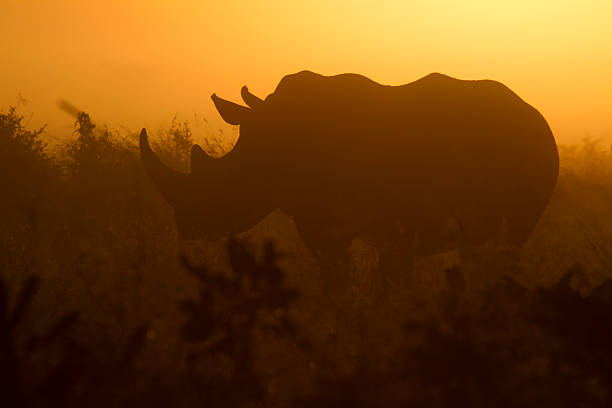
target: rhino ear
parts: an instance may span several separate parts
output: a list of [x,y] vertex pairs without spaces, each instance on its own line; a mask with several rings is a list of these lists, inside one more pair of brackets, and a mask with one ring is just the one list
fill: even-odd
[[218,111],[223,119],[228,123],[234,125],[239,125],[244,123],[248,121],[251,117],[252,113],[251,109],[220,98],[214,94],[211,97]]
[[209,163],[215,159],[207,154],[199,145],[195,144],[191,150],[191,174],[204,174]]
[[259,107],[264,103],[260,98],[250,93],[246,85],[241,88],[241,95],[245,103],[250,107],[254,109],[258,108]]

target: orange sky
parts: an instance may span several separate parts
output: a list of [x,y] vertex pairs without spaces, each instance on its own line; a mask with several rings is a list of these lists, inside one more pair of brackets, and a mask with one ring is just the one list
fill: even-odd
[[[465,79],[495,78],[511,88],[546,117],[560,143],[576,141],[588,134],[612,142],[612,0],[528,0],[494,1],[487,0],[351,1],[317,0],[302,1],[114,0],[0,0],[1,73],[0,109],[4,110],[21,96],[29,101],[20,111],[33,114],[30,125],[47,124],[50,138],[67,134],[73,120],[56,107],[60,97],[89,112],[96,122],[136,130],[143,126],[155,129],[169,124],[175,113],[181,119],[193,120],[194,113],[209,120],[211,128],[231,131],[213,110],[210,94],[214,92],[225,98],[238,101],[240,88],[245,83],[254,94],[264,97],[273,90],[283,75],[306,69],[328,75],[355,71],[382,83],[398,85],[412,81],[434,71]],[[196,128],[196,141],[203,133]]]

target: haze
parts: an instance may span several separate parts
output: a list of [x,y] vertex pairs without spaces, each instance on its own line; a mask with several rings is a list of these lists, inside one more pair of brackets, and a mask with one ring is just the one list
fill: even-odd
[[[65,99],[91,114],[97,123],[134,130],[168,126],[173,116],[192,121],[195,114],[208,120],[207,129],[231,131],[230,126],[222,123],[209,98],[213,91],[227,99],[240,101],[240,87],[246,83],[251,91],[262,98],[271,93],[282,76],[305,69],[328,75],[355,71],[383,84],[401,85],[435,71],[463,79],[495,79],[507,85],[544,115],[560,143],[570,143],[588,135],[608,141],[612,139],[612,5],[609,0],[556,1],[391,1],[383,2],[312,0],[307,2],[266,1],[104,0],[1,0],[0,22],[2,82],[0,88],[0,109],[4,110],[22,97],[29,102],[20,111],[33,114],[29,125],[48,124],[48,137],[64,137],[75,120],[57,108],[58,99]],[[204,135],[195,133],[196,140]]]

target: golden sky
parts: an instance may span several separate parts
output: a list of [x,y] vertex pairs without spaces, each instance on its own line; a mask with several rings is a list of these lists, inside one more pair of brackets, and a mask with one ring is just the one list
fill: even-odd
[[323,0],[293,1],[221,0],[0,0],[0,110],[17,103],[19,94],[29,102],[20,111],[32,115],[30,125],[47,123],[50,137],[66,135],[74,120],[57,108],[57,101],[62,98],[89,112],[96,122],[130,129],[167,127],[175,114],[180,119],[193,120],[195,114],[208,120],[211,127],[231,132],[214,111],[210,96],[212,92],[239,102],[240,87],[245,84],[261,98],[272,92],[283,75],[307,69],[327,75],[349,72],[361,73],[383,84],[397,85],[410,82],[434,71],[464,79],[494,79],[504,83],[543,113],[560,142],[574,142],[587,135],[612,141],[612,0],[493,0],[345,1]]

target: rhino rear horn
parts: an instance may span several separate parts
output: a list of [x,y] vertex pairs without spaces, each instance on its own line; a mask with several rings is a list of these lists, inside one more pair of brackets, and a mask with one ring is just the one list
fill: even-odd
[[219,98],[216,94],[212,94],[211,98],[214,102],[215,106],[223,119],[228,123],[234,125],[238,125],[242,124],[246,122],[250,119],[252,113],[251,109],[226,100]]
[[250,93],[246,85],[241,88],[241,95],[245,103],[250,107],[254,109],[255,109],[259,107],[264,103],[263,100],[256,96]]
[[146,170],[154,183],[168,202],[173,204],[182,199],[180,192],[180,188],[185,186],[189,183],[190,177],[188,174],[179,172],[171,169],[162,163],[152,150],[149,143],[147,134],[145,129],[143,128],[140,134],[140,145],[141,159]]

